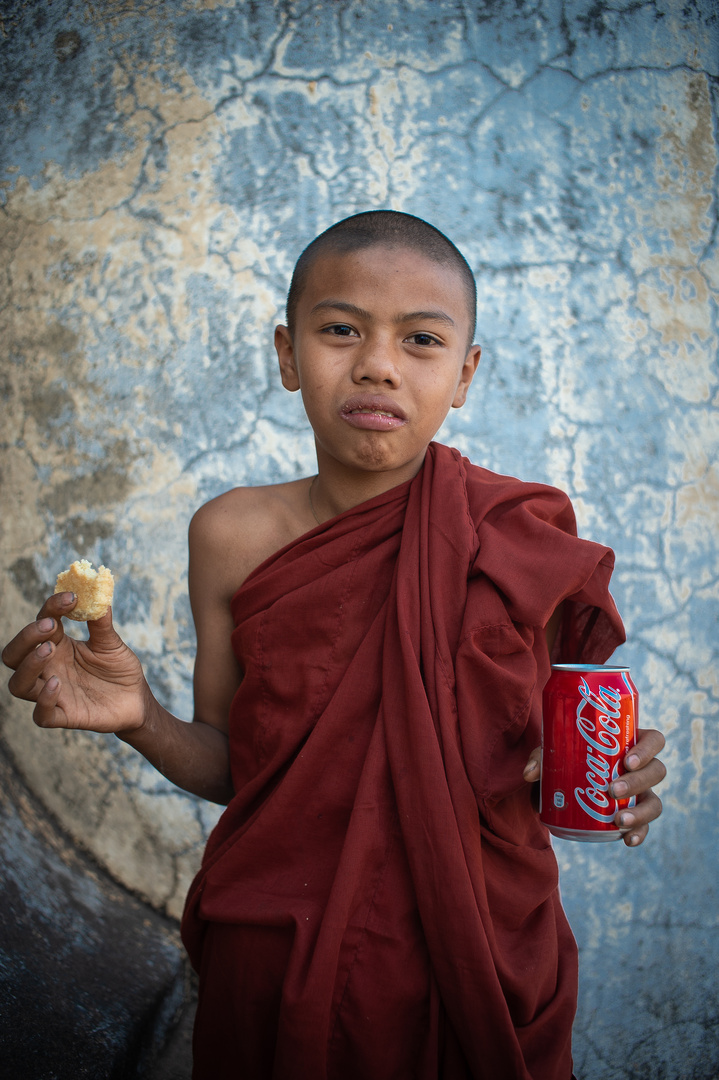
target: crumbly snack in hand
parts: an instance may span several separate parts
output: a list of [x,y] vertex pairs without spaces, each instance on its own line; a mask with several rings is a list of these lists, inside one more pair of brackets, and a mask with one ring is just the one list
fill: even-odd
[[78,596],[76,607],[66,616],[76,621],[94,621],[104,615],[112,602],[114,587],[114,579],[110,570],[102,564],[96,572],[88,560],[83,559],[73,562],[69,569],[58,575],[54,593],[73,592]]

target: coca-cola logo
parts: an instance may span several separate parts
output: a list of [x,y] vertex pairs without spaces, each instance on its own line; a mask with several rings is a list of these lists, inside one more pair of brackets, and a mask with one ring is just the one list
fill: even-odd
[[583,677],[578,686],[580,698],[576,713],[576,725],[587,746],[586,762],[587,766],[586,780],[588,784],[583,788],[577,787],[574,792],[575,798],[586,814],[595,820],[608,824],[612,822],[618,808],[618,800],[611,799],[608,794],[610,784],[618,775],[621,746],[620,736],[621,694],[618,690],[600,685],[597,692],[592,691]]

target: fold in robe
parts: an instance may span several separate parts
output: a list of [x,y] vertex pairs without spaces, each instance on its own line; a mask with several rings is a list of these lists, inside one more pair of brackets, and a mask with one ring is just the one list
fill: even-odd
[[186,906],[182,936],[201,979],[193,1073],[198,1080],[354,1080],[570,1080],[571,1028],[576,1002],[576,947],[559,900],[556,860],[522,774],[529,752],[540,743],[541,692],[550,670],[543,629],[560,602],[566,603],[554,659],[604,663],[624,634],[608,586],[614,558],[610,549],[579,539],[568,497],[555,489],[494,474],[472,465],[456,451],[433,443],[416,478],[325,523],[272,556],[251,574],[233,598],[233,646],[245,676],[231,707],[229,734],[234,796],[213,833]]

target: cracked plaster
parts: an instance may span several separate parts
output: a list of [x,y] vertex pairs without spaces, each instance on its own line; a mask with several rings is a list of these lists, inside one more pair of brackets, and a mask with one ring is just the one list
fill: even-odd
[[[114,567],[118,581],[115,611],[119,629],[140,654],[153,687],[169,706],[189,718],[193,638],[185,581],[185,527],[195,507],[231,485],[293,478],[313,469],[312,447],[298,402],[280,388],[270,347],[293,263],[302,246],[332,221],[361,209],[391,206],[425,216],[457,241],[477,274],[483,367],[467,403],[440,435],[486,467],[559,484],[573,495],[583,533],[617,549],[615,592],[630,634],[621,654],[641,688],[643,718],[668,734],[665,818],[639,853],[558,844],[565,900],[581,949],[583,986],[576,1040],[578,1072],[587,1080],[677,1077],[671,1063],[681,1055],[685,1076],[715,1076],[717,1010],[709,985],[717,946],[715,852],[717,809],[717,401],[717,97],[719,18],[709,2],[455,2],[351,0],[248,2],[9,1],[2,6],[0,33],[4,119],[0,185],[0,333],[3,343],[2,637],[33,615],[58,570],[79,554]],[[176,915],[217,810],[175,790],[116,739],[37,730],[5,693],[1,730],[29,783],[68,830],[124,884]],[[627,1028],[628,993],[639,1022]]]

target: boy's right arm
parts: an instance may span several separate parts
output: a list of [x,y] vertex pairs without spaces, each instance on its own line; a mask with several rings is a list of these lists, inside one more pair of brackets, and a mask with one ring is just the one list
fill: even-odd
[[8,686],[13,696],[36,703],[32,718],[39,727],[112,732],[138,750],[174,784],[210,800],[226,803],[233,795],[229,774],[229,754],[226,734],[207,724],[188,724],[173,716],[156,701],[145,679],[140,662],[113,629],[111,612],[88,625],[88,641],[77,641],[64,634],[61,617],[74,607],[70,593],[48,598],[35,621],[24,628],[3,650],[2,661],[14,671]]
[[177,786],[212,801],[225,804],[233,797],[227,736],[229,705],[242,677],[229,642],[232,628],[229,600],[237,584],[237,571],[225,557],[226,546],[222,519],[216,514],[199,512],[190,529],[190,596],[197,629],[198,651],[195,673],[196,711],[193,723],[184,723],[161,706],[147,684],[139,660],[115,632],[110,611],[100,620],[88,623],[89,640],[77,641],[64,634],[62,619],[75,605],[70,593],[49,597],[34,622],[25,627],[3,650],[2,661],[14,671],[8,686],[15,697],[35,702],[33,719],[39,727],[77,729],[114,733],[136,749]]

